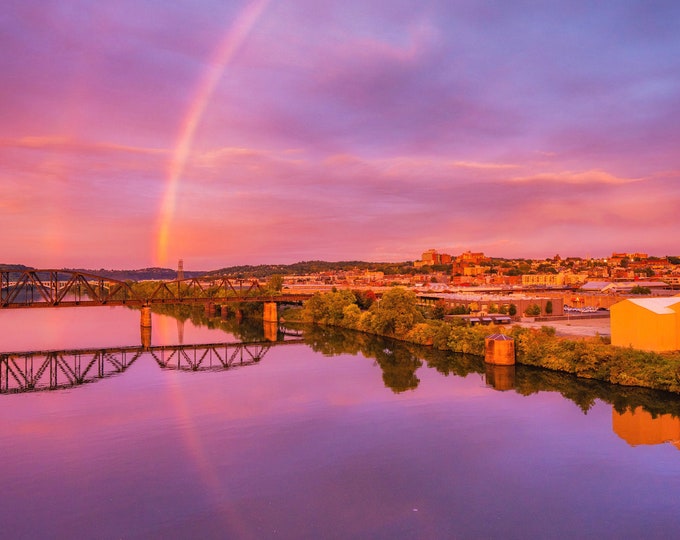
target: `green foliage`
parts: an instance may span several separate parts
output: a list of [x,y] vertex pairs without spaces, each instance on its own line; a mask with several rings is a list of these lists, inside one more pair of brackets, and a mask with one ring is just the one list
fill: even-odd
[[361,311],[358,305],[354,304],[350,304],[343,307],[342,325],[349,328],[355,329],[359,328],[359,324],[361,317]]
[[651,294],[651,290],[649,287],[641,286],[637,286],[637,285],[631,288],[631,294],[640,295],[647,295]]
[[539,305],[537,304],[532,304],[526,308],[525,313],[528,316],[539,316],[541,313],[541,309]]
[[401,338],[405,336],[412,327],[417,323],[423,321],[423,317],[417,306],[417,298],[414,292],[403,288],[396,287],[385,292],[381,300],[371,306],[372,319],[371,323],[373,332],[382,335]]
[[302,318],[307,322],[337,326],[343,326],[343,320],[345,313],[345,308],[356,303],[356,299],[353,293],[348,290],[343,290],[323,294],[317,293],[305,303]]
[[448,311],[448,305],[444,300],[439,300],[431,310],[431,315],[433,319],[442,320]]
[[508,311],[509,316],[515,316],[517,313],[517,306],[514,304],[510,304]]
[[283,289],[284,279],[281,274],[274,274],[269,276],[266,283],[266,289],[271,292],[279,292]]
[[467,354],[471,354],[479,356],[484,356],[485,352],[485,337],[493,332],[492,328],[478,326],[474,327],[462,326],[452,327],[448,335],[447,348],[452,351]]
[[546,302],[545,311],[547,315],[551,315],[553,312],[553,304],[551,300],[549,300]]
[[376,301],[377,297],[375,293],[371,290],[353,290],[352,292],[354,293],[358,307],[362,310],[369,309],[372,304]]
[[303,322],[302,312],[303,314],[303,308],[296,306],[285,306],[279,308],[279,312],[280,318],[287,322]]

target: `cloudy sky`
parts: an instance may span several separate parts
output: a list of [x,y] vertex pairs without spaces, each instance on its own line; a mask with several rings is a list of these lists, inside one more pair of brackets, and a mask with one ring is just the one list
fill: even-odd
[[5,0],[0,15],[0,261],[44,267],[133,268],[157,265],[174,267],[183,257],[186,269],[208,270],[234,264],[287,263],[308,259],[393,261],[415,259],[428,247],[455,254],[468,249],[502,257],[603,256],[615,251],[645,251],[655,255],[680,254],[680,3],[675,0],[532,1],[480,0],[116,0],[108,2],[65,0]]

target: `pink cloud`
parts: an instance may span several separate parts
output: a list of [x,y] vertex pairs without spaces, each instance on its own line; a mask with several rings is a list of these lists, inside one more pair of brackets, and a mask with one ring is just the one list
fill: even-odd
[[568,171],[564,171],[553,173],[548,172],[536,174],[531,176],[517,177],[513,177],[510,181],[523,183],[528,182],[532,183],[549,182],[568,184],[626,184],[643,181],[643,178],[624,178],[615,176],[605,171],[599,170],[591,170],[582,172]]

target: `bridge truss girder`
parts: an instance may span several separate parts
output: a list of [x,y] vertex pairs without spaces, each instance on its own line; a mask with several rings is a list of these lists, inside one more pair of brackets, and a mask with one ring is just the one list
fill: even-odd
[[117,280],[83,272],[58,270],[25,270],[20,272],[16,279],[11,279],[18,272],[6,271],[0,271],[0,307],[52,307],[62,305],[106,305],[114,302],[119,304],[132,303],[142,303],[143,299],[136,295],[128,283]]
[[130,283],[85,272],[48,269],[18,271],[0,270],[0,308],[56,307],[118,305],[148,305],[162,303],[197,303],[247,301],[257,295],[258,301],[267,295],[257,279],[234,279],[223,276],[208,276],[169,281],[162,281],[147,295],[139,295]]

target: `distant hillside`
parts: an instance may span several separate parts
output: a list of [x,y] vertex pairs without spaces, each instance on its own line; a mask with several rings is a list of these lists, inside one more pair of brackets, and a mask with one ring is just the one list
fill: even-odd
[[[114,270],[100,269],[96,270],[88,269],[66,269],[68,270],[94,274],[122,281],[162,280],[173,280],[177,278],[177,270],[168,268],[151,267],[142,269],[130,270]],[[203,275],[207,272],[184,271],[184,277],[189,278]]]
[[[185,278],[196,277],[206,275],[223,275],[247,278],[251,277],[262,278],[277,274],[282,275],[307,275],[331,272],[358,270],[382,271],[387,275],[414,273],[414,269],[410,261],[394,263],[355,261],[345,261],[333,262],[315,260],[303,261],[286,265],[265,264],[261,265],[244,265],[225,267],[218,270],[206,271],[184,271]],[[66,268],[62,270],[95,274],[101,276],[123,281],[160,280],[172,280],[177,278],[177,269],[152,267],[143,269],[125,270]],[[34,268],[16,264],[0,264],[0,270],[9,270],[13,272],[19,272]]]
[[[87,273],[93,274],[122,281],[161,280],[172,280],[177,278],[177,270],[168,268],[151,267],[142,269],[127,270],[90,269],[78,268],[64,268],[59,270]],[[19,264],[0,264],[0,270],[12,272],[9,279],[18,279],[20,271],[31,270],[35,268]],[[185,278],[196,277],[207,273],[203,271],[184,271]]]
[[19,271],[19,272],[32,268],[23,265],[17,264],[0,264],[0,270],[5,271]]
[[224,275],[250,277],[265,277],[276,274],[285,275],[307,275],[327,272],[348,271],[357,269],[362,270],[382,271],[386,274],[410,273],[413,269],[411,262],[390,263],[357,261],[347,261],[331,262],[315,260],[313,261],[304,261],[286,265],[250,265],[232,266],[209,272],[212,275]]

